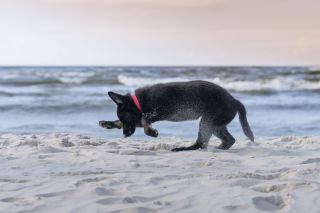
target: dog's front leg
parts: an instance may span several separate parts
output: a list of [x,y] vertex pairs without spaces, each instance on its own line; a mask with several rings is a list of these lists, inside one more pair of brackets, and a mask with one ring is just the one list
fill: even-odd
[[158,131],[155,129],[153,129],[151,124],[147,122],[143,117],[141,120],[141,124],[144,129],[145,134],[152,137],[157,137],[158,135]]
[[103,121],[99,121],[99,126],[106,129],[113,129],[118,128],[116,129],[121,129],[123,125],[121,121],[120,120],[112,121],[107,121],[101,120]]

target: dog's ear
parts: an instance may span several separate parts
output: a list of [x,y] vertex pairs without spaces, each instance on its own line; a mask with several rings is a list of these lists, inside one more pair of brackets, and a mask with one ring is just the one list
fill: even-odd
[[108,92],[109,97],[118,105],[123,104],[125,100],[125,96],[115,93],[110,91],[111,92]]

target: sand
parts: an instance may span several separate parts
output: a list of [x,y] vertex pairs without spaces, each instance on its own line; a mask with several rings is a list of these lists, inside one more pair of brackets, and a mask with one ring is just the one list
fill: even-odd
[[240,139],[230,150],[225,151],[214,148],[220,143],[216,139],[212,139],[208,150],[173,153],[168,150],[178,146],[192,144],[191,140],[176,138],[159,138],[152,141],[137,140],[133,137],[128,139],[102,139],[89,136],[70,134],[30,135],[21,135],[5,134],[0,136],[0,212],[7,212],[193,212],[320,212],[320,137],[300,137],[290,136],[274,138],[258,138],[255,143]]

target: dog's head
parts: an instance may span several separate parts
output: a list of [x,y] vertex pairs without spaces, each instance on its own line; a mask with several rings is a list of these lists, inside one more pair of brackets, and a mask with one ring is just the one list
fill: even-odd
[[125,95],[121,95],[110,91],[108,94],[113,101],[117,104],[117,115],[120,121],[122,122],[123,126],[123,134],[126,138],[127,137],[131,136],[135,131],[136,127],[141,121],[141,117],[142,117],[141,113],[136,107],[130,95],[129,94]]

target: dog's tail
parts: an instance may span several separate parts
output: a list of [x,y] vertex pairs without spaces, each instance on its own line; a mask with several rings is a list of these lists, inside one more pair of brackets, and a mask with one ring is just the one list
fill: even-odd
[[236,100],[237,108],[239,114],[239,118],[244,134],[252,141],[254,141],[254,136],[251,129],[249,124],[247,120],[246,114],[246,110],[244,106],[240,101]]

